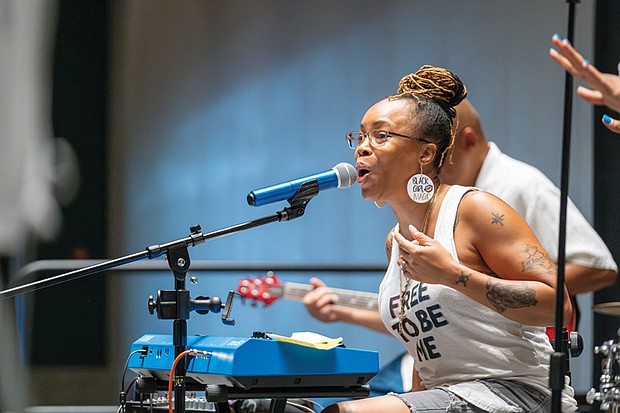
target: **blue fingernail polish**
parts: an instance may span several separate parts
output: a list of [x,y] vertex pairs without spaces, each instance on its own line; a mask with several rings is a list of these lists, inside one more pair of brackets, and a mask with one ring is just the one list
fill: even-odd
[[565,43],[569,45],[571,44],[570,40],[567,38],[566,38],[562,41]]
[[561,36],[560,35],[556,33],[553,37],[558,40],[561,40]]
[[604,123],[609,124],[613,121],[612,120],[608,115],[604,114],[602,119]]
[[590,61],[588,59],[584,59],[584,63],[587,67],[588,66],[590,65]]

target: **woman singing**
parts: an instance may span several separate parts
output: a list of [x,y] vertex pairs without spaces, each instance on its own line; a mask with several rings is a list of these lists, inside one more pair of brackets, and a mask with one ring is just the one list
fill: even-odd
[[[466,88],[457,76],[445,69],[423,66],[419,71],[402,78],[397,93],[376,103],[364,114],[359,131],[346,134],[354,154],[362,196],[381,207],[389,203],[397,222],[387,236],[386,247],[389,266],[380,287],[379,303],[382,320],[388,330],[402,342],[414,359],[413,392],[337,403],[324,409],[324,413],[429,412],[541,412],[550,410],[549,359],[552,349],[545,333],[545,326],[553,325],[556,289],[556,268],[524,220],[501,199],[475,188],[442,184],[438,176],[442,164],[450,161],[450,151],[456,128],[454,107],[466,97]],[[563,394],[563,412],[577,411],[572,389],[566,384]],[[570,320],[572,308],[568,298],[564,305],[564,320]]]

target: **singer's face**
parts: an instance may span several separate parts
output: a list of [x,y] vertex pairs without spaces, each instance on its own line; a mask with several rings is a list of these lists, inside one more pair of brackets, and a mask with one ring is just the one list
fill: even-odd
[[[370,201],[387,201],[392,204],[408,199],[407,190],[407,181],[414,174],[420,172],[419,160],[420,143],[414,139],[393,136],[383,145],[378,147],[371,144],[368,138],[361,142],[355,152],[356,168],[358,172],[357,181],[361,187],[363,197]],[[375,129],[383,130],[409,136],[416,136],[416,130],[408,101],[403,99],[388,100],[384,99],[370,108],[363,117],[360,128],[360,132],[369,132]]]

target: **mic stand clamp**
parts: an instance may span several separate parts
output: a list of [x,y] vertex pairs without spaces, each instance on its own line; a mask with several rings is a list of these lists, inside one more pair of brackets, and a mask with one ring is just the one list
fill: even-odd
[[305,212],[305,209],[309,201],[319,193],[319,188],[317,179],[303,183],[292,198],[288,200],[290,207],[287,207],[278,213],[280,217],[279,221],[288,221],[303,216]]

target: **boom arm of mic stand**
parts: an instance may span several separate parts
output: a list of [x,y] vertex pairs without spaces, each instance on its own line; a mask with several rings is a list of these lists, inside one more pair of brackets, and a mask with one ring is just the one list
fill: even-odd
[[[163,244],[150,246],[142,251],[99,263],[79,269],[0,291],[0,300],[6,299],[91,275],[134,262],[146,259],[152,259],[168,253],[172,249],[198,245],[203,243],[207,240],[218,238],[248,229],[264,225],[273,222],[289,221],[302,216],[309,201],[318,194],[318,182],[314,180],[301,185],[296,195],[289,200],[290,206],[272,215],[235,225],[208,233],[202,233],[199,226],[191,228],[192,234],[187,237]],[[175,261],[173,271],[178,270],[180,262]]]
[[[209,239],[213,239],[269,223],[284,220],[288,221],[304,215],[306,206],[311,199],[318,194],[318,182],[314,180],[303,184],[292,198],[288,200],[290,206],[271,216],[240,224],[206,234],[202,233],[199,224],[190,228],[190,236],[164,244],[150,246],[141,252],[101,263],[85,268],[13,288],[0,292],[0,300],[28,292],[80,278],[145,258],[151,259],[165,254],[175,279],[175,291],[159,291],[156,304],[150,296],[148,308],[151,313],[157,308],[158,318],[173,319],[173,339],[176,357],[184,351],[187,341],[187,326],[186,321],[189,317],[189,313],[194,310],[205,313],[210,309],[219,309],[219,304],[210,300],[193,300],[189,297],[189,293],[185,288],[185,278],[190,265],[190,259],[187,247],[201,244]],[[179,413],[185,413],[185,385],[182,379],[185,375],[185,368],[184,363],[179,363],[174,374],[179,380],[175,380],[174,393],[174,401],[175,411]],[[222,321],[229,324],[235,323],[229,316],[233,295],[229,295]],[[163,293],[167,298],[165,302],[160,299]]]

